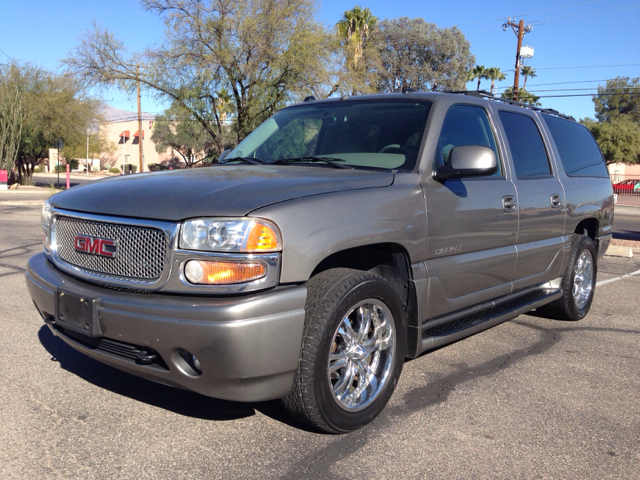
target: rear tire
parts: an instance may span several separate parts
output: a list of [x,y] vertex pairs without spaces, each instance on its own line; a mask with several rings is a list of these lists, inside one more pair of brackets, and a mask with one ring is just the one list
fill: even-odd
[[580,320],[587,315],[594,297],[597,272],[597,250],[595,244],[591,238],[581,235],[574,235],[569,263],[562,280],[562,297],[539,309],[544,315],[554,319],[575,321]]
[[366,272],[342,268],[322,272],[307,282],[307,294],[305,324],[299,365],[290,394],[283,399],[284,406],[293,416],[319,429],[333,433],[342,433],[355,430],[371,422],[382,411],[392,394],[402,369],[405,352],[404,310],[401,301],[392,286],[382,277]]

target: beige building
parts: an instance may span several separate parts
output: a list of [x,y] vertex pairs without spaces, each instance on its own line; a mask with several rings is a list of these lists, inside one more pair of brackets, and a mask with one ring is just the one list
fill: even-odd
[[148,164],[161,163],[170,164],[175,161],[173,152],[169,150],[163,154],[158,153],[151,138],[153,128],[154,116],[143,112],[141,116],[142,120],[142,135],[138,130],[138,118],[136,112],[130,112],[107,106],[103,112],[104,122],[99,127],[106,133],[109,140],[117,145],[117,150],[109,159],[113,166],[122,169],[123,165],[131,164],[136,166],[139,172],[140,159],[139,146],[141,141],[143,149],[143,171],[148,171]]

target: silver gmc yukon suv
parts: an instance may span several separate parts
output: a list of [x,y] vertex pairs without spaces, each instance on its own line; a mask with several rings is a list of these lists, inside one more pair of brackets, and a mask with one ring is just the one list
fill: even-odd
[[31,257],[25,278],[35,306],[53,333],[75,349],[99,361],[143,378],[222,399],[252,402],[281,398],[286,409],[298,418],[328,432],[348,432],[369,423],[382,411],[397,383],[405,360],[533,310],[555,319],[578,320],[587,315],[594,295],[598,261],[609,246],[613,216],[612,188],[602,156],[588,129],[556,112],[465,94],[407,93],[306,101],[277,112],[213,167],[122,176],[78,186],[49,198],[42,210],[44,252]]

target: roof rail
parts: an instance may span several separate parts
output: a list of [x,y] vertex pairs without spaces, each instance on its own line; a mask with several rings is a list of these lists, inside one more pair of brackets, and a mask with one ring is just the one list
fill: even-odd
[[554,115],[568,120],[575,121],[574,117],[562,114],[553,109],[540,107],[519,102],[511,99],[495,96],[491,93],[484,90],[480,90],[472,91],[465,90],[463,91],[448,91],[444,93],[461,94],[481,98],[498,101],[521,107],[526,108],[546,114]]

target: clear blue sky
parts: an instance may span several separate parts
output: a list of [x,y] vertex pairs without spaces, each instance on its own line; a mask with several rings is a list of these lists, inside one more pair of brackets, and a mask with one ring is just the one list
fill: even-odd
[[[319,0],[318,18],[331,27],[340,19],[343,12],[357,4],[371,9],[377,18],[420,17],[442,28],[457,25],[469,40],[477,63],[489,67],[500,67],[508,76],[507,80],[499,83],[500,91],[512,83],[517,39],[511,30],[503,31],[501,27],[507,16],[534,25],[533,31],[525,36],[525,43],[534,47],[536,55],[527,63],[537,69],[538,78],[529,79],[527,88],[542,97],[543,106],[580,118],[594,115],[591,96],[579,96],[562,98],[545,96],[587,94],[595,92],[597,85],[617,76],[640,77],[640,1],[620,0],[583,1],[577,0],[553,0],[522,2],[520,7],[514,1],[498,0],[483,2],[463,0],[434,1],[418,0],[374,0],[347,2],[343,0]],[[159,42],[163,35],[164,26],[158,17],[143,10],[137,0],[69,0],[63,1],[41,0],[0,0],[0,18],[4,19],[0,34],[0,63],[6,63],[7,57],[54,70],[59,69],[60,60],[69,55],[78,42],[78,37],[95,21],[109,29],[132,50],[140,50]],[[115,89],[104,95],[104,100],[113,107],[134,111],[135,102]],[[158,114],[164,108],[147,92],[143,97],[143,110]],[[481,88],[489,89],[489,82],[483,82]],[[475,88],[475,83],[468,83],[468,89]]]

